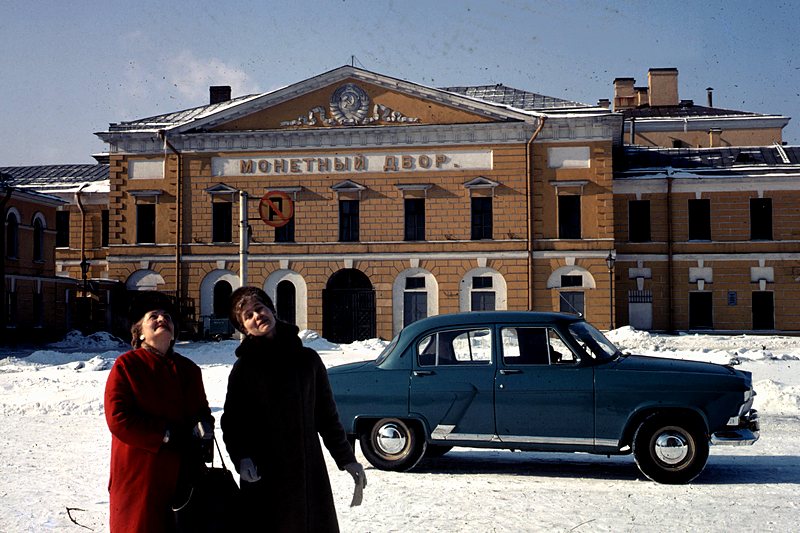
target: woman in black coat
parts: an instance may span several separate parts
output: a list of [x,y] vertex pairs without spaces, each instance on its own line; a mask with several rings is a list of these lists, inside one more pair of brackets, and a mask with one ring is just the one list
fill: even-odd
[[338,523],[330,484],[320,442],[320,436],[340,470],[347,470],[362,487],[367,484],[363,468],[357,461],[340,422],[324,365],[315,351],[302,345],[296,326],[277,321],[271,299],[257,287],[242,287],[231,295],[231,322],[246,336],[236,351],[238,359],[231,370],[221,424],[225,445],[241,478],[242,507],[241,516],[244,526],[251,525],[254,530],[267,531],[317,532],[338,531]]

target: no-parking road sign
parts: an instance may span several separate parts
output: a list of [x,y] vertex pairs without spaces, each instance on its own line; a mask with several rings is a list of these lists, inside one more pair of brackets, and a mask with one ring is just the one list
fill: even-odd
[[274,227],[281,227],[287,224],[293,216],[293,202],[290,196],[286,192],[280,191],[269,191],[261,199],[259,205],[259,213],[262,220],[268,225]]

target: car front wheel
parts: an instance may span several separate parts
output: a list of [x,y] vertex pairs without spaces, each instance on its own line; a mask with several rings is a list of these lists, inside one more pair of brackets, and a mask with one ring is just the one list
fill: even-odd
[[365,432],[360,435],[361,450],[368,461],[378,469],[392,471],[409,471],[425,456],[426,442],[417,426],[396,418],[385,418],[377,421]]
[[707,461],[709,450],[709,444],[704,430],[696,424],[656,415],[643,421],[634,435],[633,452],[636,463],[641,472],[650,479],[659,483],[672,484],[681,484],[688,483],[701,473]]

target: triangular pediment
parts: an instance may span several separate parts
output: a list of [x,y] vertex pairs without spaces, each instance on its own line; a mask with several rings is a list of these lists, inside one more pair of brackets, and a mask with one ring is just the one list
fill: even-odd
[[385,126],[435,125],[504,122],[535,121],[537,114],[513,109],[500,105],[374,73],[349,66],[345,66],[275,91],[244,99],[239,103],[222,108],[217,112],[199,117],[174,128],[174,132],[211,131],[239,131],[280,130],[292,131],[308,129]]

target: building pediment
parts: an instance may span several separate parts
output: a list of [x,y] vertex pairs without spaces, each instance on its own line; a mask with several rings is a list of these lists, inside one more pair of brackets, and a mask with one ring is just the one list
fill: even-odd
[[361,127],[365,126],[454,124],[519,121],[535,121],[536,113],[518,111],[438,89],[428,87],[351,67],[346,66],[272,92],[244,100],[239,104],[223,108],[217,112],[178,126],[173,132],[211,131],[218,132],[229,131],[284,130]]

